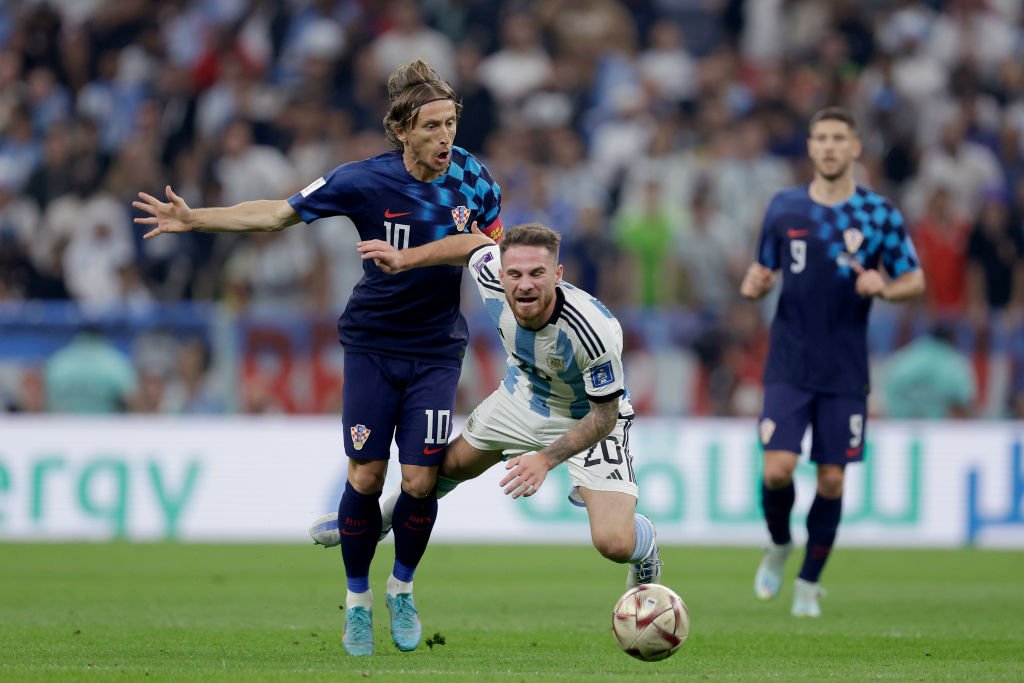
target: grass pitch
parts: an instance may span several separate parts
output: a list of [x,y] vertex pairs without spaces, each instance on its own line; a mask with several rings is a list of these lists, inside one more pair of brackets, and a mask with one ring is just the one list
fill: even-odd
[[343,572],[338,552],[293,545],[228,546],[163,544],[55,545],[0,544],[0,681],[277,681],[588,681],[711,680],[742,681],[1024,681],[1024,552],[838,549],[823,581],[829,590],[820,620],[790,618],[791,581],[778,601],[759,604],[752,595],[752,576],[760,554],[754,549],[664,547],[665,583],[681,594],[691,610],[690,638],[676,655],[657,664],[636,661],[619,651],[610,632],[610,610],[624,588],[625,569],[601,559],[591,547],[517,546],[431,546],[417,576],[417,603],[423,619],[425,644],[413,653],[400,653],[391,645],[382,588],[394,554],[391,545],[380,546],[374,565],[376,655],[362,658],[347,657],[341,647]]

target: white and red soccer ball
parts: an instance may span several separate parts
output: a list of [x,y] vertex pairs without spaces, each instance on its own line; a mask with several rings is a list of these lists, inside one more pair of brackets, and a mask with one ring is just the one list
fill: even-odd
[[616,603],[612,616],[612,630],[620,646],[627,654],[644,661],[657,661],[668,657],[678,650],[687,637],[689,629],[689,616],[687,607],[681,598],[669,588],[659,584],[643,584],[628,590]]

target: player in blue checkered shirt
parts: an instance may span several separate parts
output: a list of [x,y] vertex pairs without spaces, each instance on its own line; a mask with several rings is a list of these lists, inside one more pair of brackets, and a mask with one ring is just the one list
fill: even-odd
[[925,281],[901,214],[886,198],[855,183],[852,166],[862,150],[854,118],[844,109],[832,107],[819,111],[811,120],[807,145],[815,176],[809,185],[782,191],[773,198],[764,217],[757,260],[748,270],[740,289],[745,298],[759,299],[772,289],[781,272],[782,287],[770,334],[770,348],[764,373],[764,405],[758,431],[764,450],[763,510],[772,541],[755,575],[755,595],[764,600],[779,594],[785,562],[792,548],[790,517],[795,497],[793,478],[805,430],[812,428],[810,459],[817,464],[817,492],[807,517],[808,538],[803,563],[796,581],[792,615],[820,617],[819,579],[834,542],[840,520],[845,466],[863,459],[869,385],[867,326],[872,299],[901,301],[924,293]]
[[[402,652],[417,648],[422,630],[412,596],[413,574],[425,551],[437,514],[436,484],[438,467],[444,458],[451,429],[457,385],[469,332],[459,309],[462,267],[442,265],[394,275],[383,274],[373,261],[363,261],[364,272],[338,322],[339,338],[345,350],[343,420],[349,476],[338,509],[347,586],[344,648],[354,656],[374,653],[369,570],[381,530],[380,497],[394,438],[402,471],[402,492],[395,511],[395,563],[386,591],[393,641]],[[493,240],[501,238],[500,189],[481,163],[453,142],[462,105],[452,88],[426,63],[418,61],[397,68],[388,81],[390,105],[383,124],[394,151],[337,167],[287,200],[259,200],[228,207],[192,209],[167,185],[167,203],[143,192],[133,206],[151,215],[135,221],[153,227],[144,237],[195,230],[237,232],[281,230],[302,221],[309,223],[323,217],[343,215],[353,220],[361,240],[382,240],[402,250],[468,231],[475,222]]]

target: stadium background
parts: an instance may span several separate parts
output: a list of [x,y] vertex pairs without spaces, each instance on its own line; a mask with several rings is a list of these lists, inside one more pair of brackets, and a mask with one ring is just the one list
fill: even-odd
[[[881,1],[755,0],[339,1],[179,0],[28,0],[0,6],[0,400],[0,538],[301,539],[308,518],[334,506],[340,481],[340,352],[333,325],[360,273],[353,228],[340,217],[270,235],[188,235],[142,242],[130,203],[139,189],[158,194],[169,181],[194,207],[289,195],[337,164],[383,152],[384,79],[396,64],[423,57],[454,83],[466,106],[456,142],[482,157],[503,189],[503,223],[540,220],[563,232],[567,279],[600,296],[625,326],[628,384],[638,410],[638,455],[650,468],[646,499],[667,542],[759,543],[764,535],[753,506],[758,463],[753,419],[760,407],[760,373],[773,301],[757,306],[738,300],[738,279],[753,256],[762,210],[774,191],[810,178],[803,144],[807,117],[825,104],[842,103],[857,114],[866,146],[857,178],[894,199],[906,215],[930,283],[924,299],[906,306],[875,305],[870,336],[874,385],[870,444],[876,464],[852,482],[843,537],[857,544],[1024,545],[1024,481],[1019,432],[1024,403],[1024,11],[1016,0]],[[130,419],[53,414],[59,398],[47,392],[47,364],[85,325],[97,327],[131,364]],[[561,517],[560,493],[514,509],[482,483],[453,498],[438,538],[583,540],[581,517]],[[954,341],[930,372],[968,400],[967,421],[895,422],[886,381],[937,322]],[[492,389],[503,370],[503,355],[469,290],[463,303],[473,334],[458,401],[463,414]],[[262,490],[275,504],[247,508],[237,489]]]

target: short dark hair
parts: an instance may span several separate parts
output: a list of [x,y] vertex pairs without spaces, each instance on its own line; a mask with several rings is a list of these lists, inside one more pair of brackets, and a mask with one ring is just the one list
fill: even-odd
[[500,253],[504,254],[510,246],[538,246],[546,249],[554,256],[557,262],[560,247],[561,235],[554,230],[540,223],[517,224],[505,232],[499,244]]
[[383,120],[386,136],[390,144],[397,149],[403,149],[403,145],[396,135],[396,130],[404,130],[414,126],[420,108],[429,102],[446,99],[454,102],[457,118],[461,115],[462,104],[454,90],[431,66],[420,59],[400,66],[389,76],[387,86],[390,106]]
[[812,116],[808,128],[809,135],[817,123],[827,120],[832,120],[839,121],[848,125],[852,132],[857,133],[857,127],[856,119],[850,111],[845,108],[837,106],[829,106],[818,111]]

